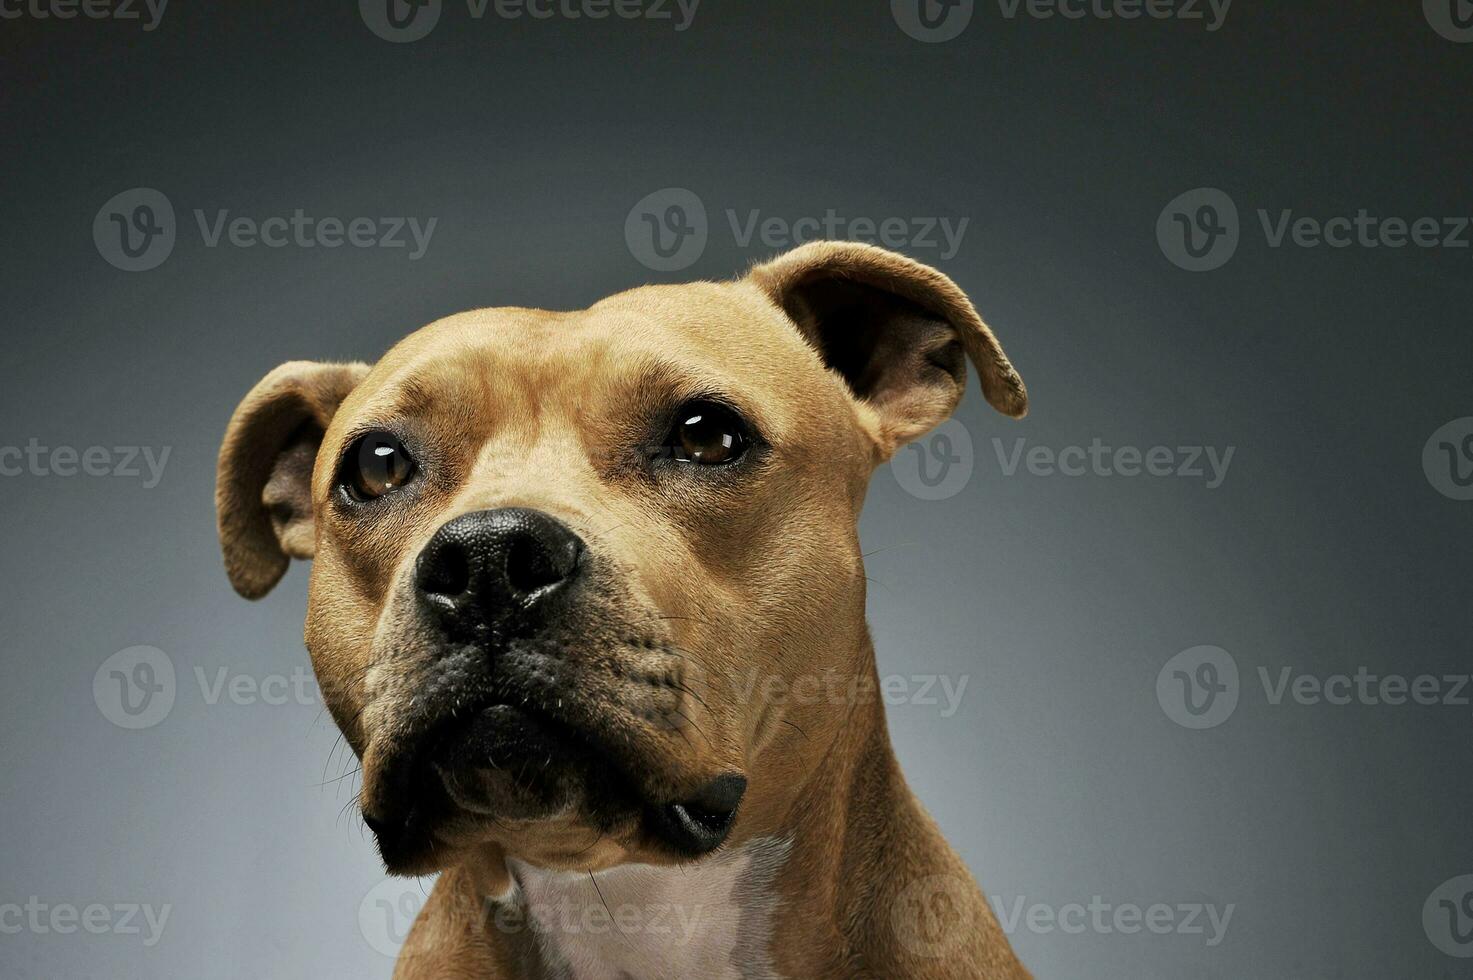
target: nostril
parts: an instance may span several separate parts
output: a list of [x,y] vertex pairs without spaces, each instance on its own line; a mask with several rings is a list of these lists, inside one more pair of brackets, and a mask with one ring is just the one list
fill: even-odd
[[548,586],[554,585],[570,577],[576,566],[581,548],[576,537],[552,542],[543,542],[534,534],[514,538],[509,545],[506,557],[506,573],[507,583],[513,593],[526,596]]
[[422,594],[456,598],[469,590],[471,575],[470,565],[464,549],[457,542],[445,541],[440,546],[423,552],[418,560],[417,583]]

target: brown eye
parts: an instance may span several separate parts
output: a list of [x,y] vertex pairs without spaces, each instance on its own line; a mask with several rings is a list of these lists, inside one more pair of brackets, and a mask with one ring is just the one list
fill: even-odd
[[400,488],[413,479],[417,472],[417,465],[398,438],[387,432],[373,432],[357,440],[347,457],[342,481],[352,496],[361,501],[374,499]]
[[666,444],[677,460],[706,465],[715,465],[733,462],[742,456],[749,442],[749,430],[744,420],[732,410],[718,403],[707,401],[693,401],[681,407],[676,413],[674,426]]

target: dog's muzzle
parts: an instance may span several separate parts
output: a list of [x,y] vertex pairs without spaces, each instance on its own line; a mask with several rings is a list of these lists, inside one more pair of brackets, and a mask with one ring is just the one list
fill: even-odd
[[547,513],[525,508],[502,508],[458,515],[438,529],[415,560],[411,583],[422,642],[437,652],[412,685],[411,708],[397,721],[401,732],[383,762],[363,812],[389,864],[423,847],[436,826],[456,811],[524,818],[560,811],[576,800],[596,824],[634,820],[653,838],[681,856],[698,857],[719,847],[728,836],[747,783],[740,773],[724,772],[677,780],[681,789],[651,789],[668,783],[652,754],[638,750],[671,735],[648,720],[663,715],[679,720],[683,654],[637,630],[617,626],[619,603],[609,598],[608,576],[573,529]]

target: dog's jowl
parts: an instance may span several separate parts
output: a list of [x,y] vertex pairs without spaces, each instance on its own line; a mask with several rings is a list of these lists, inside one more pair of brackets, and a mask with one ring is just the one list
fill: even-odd
[[[412,333],[373,365],[292,361],[272,372],[246,396],[229,424],[219,462],[219,528],[229,579],[243,596],[261,597],[281,579],[290,558],[313,559],[305,636],[325,702],[362,764],[361,812],[391,873],[441,873],[398,962],[404,978],[1026,978],[969,872],[907,789],[887,739],[883,699],[841,696],[877,683],[856,521],[872,470],[953,413],[972,361],[988,402],[1009,417],[1026,412],[1025,386],[966,296],[943,274],[888,251],[854,243],[809,243],[728,282],[638,287],[573,313],[497,307],[450,316]],[[840,696],[784,698],[768,692],[812,689]]]

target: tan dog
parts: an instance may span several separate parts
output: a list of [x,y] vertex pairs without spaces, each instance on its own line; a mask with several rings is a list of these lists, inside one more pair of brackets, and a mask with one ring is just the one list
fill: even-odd
[[218,522],[228,574],[240,594],[259,598],[282,577],[289,557],[314,558],[305,638],[331,714],[362,762],[361,808],[389,871],[441,875],[399,959],[397,978],[631,978],[1027,978],[968,871],[906,787],[889,744],[866,608],[856,521],[872,470],[952,413],[964,390],[966,353],[992,406],[1015,418],[1027,410],[1024,385],[965,295],[943,274],[877,247],[811,242],[730,282],[640,287],[572,313],[501,307],[453,315],[411,334],[374,365],[291,362],[250,391],[230,422],[219,461]]

